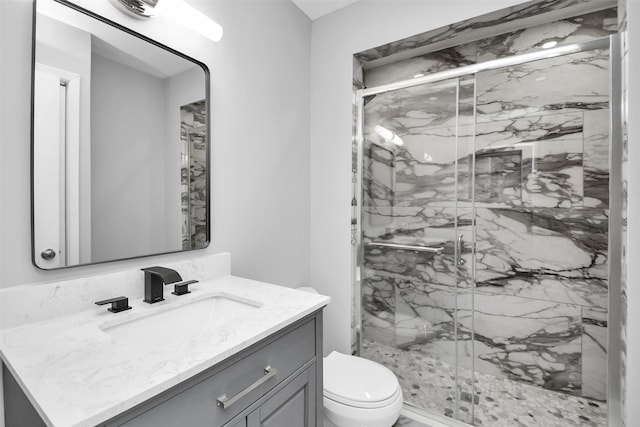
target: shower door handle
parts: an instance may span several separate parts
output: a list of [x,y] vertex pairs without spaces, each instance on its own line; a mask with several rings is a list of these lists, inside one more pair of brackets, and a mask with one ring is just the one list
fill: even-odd
[[456,249],[457,265],[459,267],[463,266],[465,262],[463,258],[462,257],[463,235],[464,234],[460,234],[458,237],[456,245]]

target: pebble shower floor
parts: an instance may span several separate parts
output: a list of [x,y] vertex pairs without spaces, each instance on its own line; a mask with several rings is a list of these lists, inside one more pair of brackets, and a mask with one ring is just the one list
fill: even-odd
[[[572,396],[509,380],[499,379],[490,375],[476,372],[475,389],[477,400],[473,413],[474,417],[473,421],[475,426],[506,427],[563,427],[576,426],[605,427],[607,423],[607,404],[603,402]],[[414,350],[406,351],[374,342],[362,340],[361,356],[381,363],[393,371],[398,378],[403,390],[405,402],[453,417],[455,409],[455,367],[440,360],[436,360]],[[458,401],[461,413],[470,414],[472,409],[470,398],[462,398]],[[401,418],[395,426],[405,426],[410,420]],[[462,374],[470,378],[471,372]]]

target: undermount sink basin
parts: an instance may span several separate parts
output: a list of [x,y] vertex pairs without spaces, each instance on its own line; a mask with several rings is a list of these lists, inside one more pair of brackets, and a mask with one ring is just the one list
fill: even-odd
[[134,318],[125,322],[100,328],[118,341],[139,348],[148,349],[169,344],[178,341],[184,341],[208,329],[225,324],[243,315],[260,308],[260,303],[242,301],[225,296],[212,296],[166,309],[140,318]]

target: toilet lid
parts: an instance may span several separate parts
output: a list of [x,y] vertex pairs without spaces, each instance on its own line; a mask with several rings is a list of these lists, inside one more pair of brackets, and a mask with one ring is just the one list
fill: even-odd
[[325,397],[352,406],[378,406],[373,404],[378,403],[382,405],[396,396],[399,388],[396,376],[387,368],[379,364],[363,358],[342,354],[334,351],[324,359],[324,372],[323,376]]

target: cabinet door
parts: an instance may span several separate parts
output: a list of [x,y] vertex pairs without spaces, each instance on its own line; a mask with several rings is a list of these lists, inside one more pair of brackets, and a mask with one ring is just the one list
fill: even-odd
[[315,365],[312,366],[300,374],[282,389],[266,401],[257,409],[247,417],[247,427],[315,427]]

